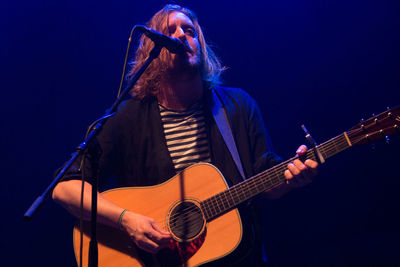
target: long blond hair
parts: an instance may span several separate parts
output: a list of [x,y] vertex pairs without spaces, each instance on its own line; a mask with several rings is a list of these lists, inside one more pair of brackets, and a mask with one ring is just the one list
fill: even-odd
[[[221,73],[224,69],[215,54],[206,42],[197,18],[193,11],[178,5],[169,4],[165,6],[153,16],[147,24],[147,26],[164,34],[169,35],[168,22],[168,17],[171,12],[181,12],[193,21],[200,45],[201,61],[200,71],[203,82],[206,87],[211,87],[216,84],[220,83],[220,77]],[[170,53],[165,50],[163,48],[158,58],[154,60],[143,74],[136,85],[131,91],[131,94],[140,99],[150,95],[156,96],[168,70],[168,62],[170,62]],[[135,58],[133,66],[128,75],[128,78],[137,72],[147,58],[154,45],[152,41],[142,36],[139,41],[138,47],[136,51]]]

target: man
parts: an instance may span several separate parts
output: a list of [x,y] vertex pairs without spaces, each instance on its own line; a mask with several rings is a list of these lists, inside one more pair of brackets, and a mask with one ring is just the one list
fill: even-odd
[[[256,104],[243,90],[227,88],[217,86],[222,67],[215,55],[206,43],[197,19],[192,11],[176,5],[167,5],[153,16],[148,24],[151,28],[181,40],[186,47],[185,54],[171,54],[163,48],[159,57],[149,67],[132,91],[132,98],[124,102],[116,115],[109,119],[91,149],[85,161],[85,175],[88,179],[84,188],[84,219],[88,220],[90,216],[91,181],[97,172],[98,164],[100,185],[104,184],[106,177],[115,176],[119,186],[150,186],[166,181],[189,165],[198,162],[210,162],[217,166],[228,181],[230,186],[242,180],[238,170],[212,116],[210,100],[213,93],[225,97],[224,105],[246,177],[250,177],[273,166],[279,159],[268,149],[266,134],[260,113]],[[166,247],[170,241],[172,235],[153,219],[132,210],[127,211],[99,194],[98,201],[98,223],[115,228],[119,228],[129,236],[140,249],[153,254]],[[230,266],[243,264],[262,265],[258,236],[260,235],[254,215],[246,206],[239,208],[243,222],[243,240],[237,251],[218,264]],[[289,164],[284,172],[286,182],[263,194],[268,198],[278,198],[292,189],[310,183],[318,164],[311,160],[302,161],[296,160]],[[57,185],[53,193],[53,198],[75,216],[79,216],[80,206],[81,183],[78,179],[81,175],[78,162],[68,173],[65,180]],[[131,73],[135,73],[147,56],[153,43],[142,36],[136,55],[135,64]],[[300,156],[306,152],[306,148],[303,144],[297,152]]]

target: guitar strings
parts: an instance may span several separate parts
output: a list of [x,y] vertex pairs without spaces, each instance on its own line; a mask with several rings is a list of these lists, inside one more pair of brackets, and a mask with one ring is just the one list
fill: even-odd
[[[218,208],[222,211],[226,209],[224,203],[225,202],[222,198],[223,194],[220,193],[210,199],[210,207],[215,209],[216,211],[215,207],[220,207],[221,205],[220,204],[222,203],[222,209]],[[283,172],[284,169],[286,169],[286,163],[287,163],[293,160],[294,159],[290,159],[285,162],[281,163],[279,167],[274,170],[273,169],[274,173],[268,173],[265,175],[260,176],[259,178],[265,178],[265,176],[270,176],[271,174],[275,174],[279,172]],[[254,189],[260,186],[260,181],[257,181],[253,178],[249,184],[253,184],[247,188]],[[266,181],[268,182],[271,180],[277,180],[280,184],[281,180],[279,179],[273,179],[273,176],[272,179],[267,180],[261,181],[261,184],[265,184]],[[176,221],[177,220],[179,215],[174,216],[171,216],[171,221],[172,223]],[[192,208],[186,208],[185,212],[191,211],[194,209]],[[231,205],[227,204],[228,208],[229,208],[233,205]],[[238,195],[240,200],[242,197]],[[181,213],[181,215],[185,215],[185,213]],[[334,146],[335,144],[331,145],[329,146]],[[242,192],[238,192],[242,194],[244,193]]]
[[[260,185],[270,184],[265,190],[269,189],[285,180],[278,176],[278,172],[282,176],[287,167],[286,164],[297,158],[295,157],[288,160],[265,172],[258,176],[250,178],[246,187],[247,191],[242,190],[241,185],[233,187],[210,198],[203,201],[202,204],[209,204],[207,205],[203,205],[203,211],[214,215],[209,216],[211,218],[216,216],[220,213],[235,206],[230,204],[226,194],[229,193],[233,202],[238,202],[237,197],[241,200],[243,196],[247,199],[246,193],[250,193],[248,191],[256,189],[255,193],[258,193]],[[318,146],[322,154],[328,155],[327,158],[349,147],[350,146],[342,134]],[[361,132],[361,129],[355,129],[347,132],[355,145],[366,137],[351,137]],[[312,153],[306,156],[315,160],[315,155]],[[233,190],[236,190],[236,199],[232,195]],[[171,218],[172,222],[176,221],[179,218]],[[193,208],[189,208],[185,211],[191,211]],[[371,134],[375,134],[379,132],[376,131]],[[275,174],[276,177],[270,176]],[[343,139],[338,141],[335,139],[339,139]],[[219,208],[219,213],[216,209]],[[314,152],[311,149],[310,152]],[[214,213],[211,209],[214,209]],[[253,195],[254,193],[249,194]],[[225,200],[222,198],[225,197]]]
[[[247,189],[254,190],[261,185],[265,185],[267,182],[271,184],[270,188],[286,180],[279,177],[269,177],[269,179],[264,179],[264,178],[272,175],[276,175],[280,172],[282,173],[286,168],[286,164],[296,158],[294,158],[280,164],[275,170],[255,178],[260,178],[258,179],[251,179],[251,182],[248,183]],[[338,142],[332,142],[344,135],[342,134],[337,137],[330,140],[326,142],[319,146],[321,153],[326,154],[335,154],[349,147],[347,140],[341,140]],[[228,208],[225,208],[224,203],[227,203],[222,199],[223,195],[227,201],[226,193],[223,192],[203,201],[205,203],[207,200],[210,204],[205,206],[206,209],[208,206],[216,211],[215,207],[219,208],[222,202],[222,211],[232,207],[229,202],[229,199],[227,204]],[[362,131],[361,129],[349,130],[349,135],[353,135]],[[358,137],[353,139],[353,144],[356,144],[361,141],[365,137]],[[230,193],[234,190],[238,191],[239,186],[226,191]],[[246,191],[242,191],[238,192],[243,195],[247,200]],[[315,157],[312,153],[310,157],[306,158],[313,158],[315,161]],[[237,194],[240,200],[243,197]],[[378,132],[378,131],[371,133],[374,134]],[[325,143],[329,144],[324,147]],[[231,193],[231,198],[234,199],[232,195]],[[218,215],[218,211],[215,215],[213,216]],[[212,212],[210,208],[211,214]]]
[[[221,207],[222,202],[222,209],[220,208],[220,211],[226,210],[232,207],[229,202],[227,205],[227,209],[224,204],[226,201],[221,197],[225,195],[223,191],[222,193],[216,195],[209,199],[209,206],[216,211],[215,217],[219,212],[214,207]],[[343,150],[349,146],[346,140],[343,140],[335,143],[331,143],[325,147],[321,147],[321,153],[327,154],[332,152],[336,153]],[[250,180],[248,188],[250,188],[250,190],[257,189],[259,186],[272,181],[272,186],[285,180],[280,179],[272,177],[269,177],[269,179],[265,179],[258,181],[255,179]],[[291,158],[285,162],[281,163],[281,165],[272,172],[261,175],[255,178],[264,178],[269,176],[272,174],[276,174],[279,172],[283,172],[286,168],[285,164],[293,160]],[[358,138],[353,140],[356,144],[364,138]],[[311,154],[308,158],[313,158],[315,154]],[[186,216],[184,221],[191,219],[191,218]],[[172,222],[179,218],[171,218]],[[191,211],[193,208],[189,208],[185,211]],[[243,196],[238,195],[240,201]],[[240,194],[245,194],[245,192],[241,191]],[[225,192],[231,192],[229,189]],[[244,197],[247,199],[247,196]],[[225,198],[227,200],[226,195]]]
[[[221,201],[219,200],[222,200],[222,204],[223,208],[218,209],[222,211],[227,208],[225,208],[224,202],[222,198],[224,192],[221,192],[221,193],[214,196],[210,198],[208,202],[210,207],[217,211],[216,207],[220,207]],[[251,179],[249,185],[252,184],[252,185],[248,187],[252,190],[258,187],[266,182],[270,182],[273,181],[272,186],[274,186],[275,185],[276,181],[280,183],[285,180],[283,180],[278,178],[270,177],[270,179],[262,179],[265,181],[256,181],[256,179]],[[286,164],[287,164],[297,157],[290,159],[282,163],[277,166],[279,168],[273,168],[270,172],[255,178],[264,178],[280,172],[282,173],[286,168]],[[324,146],[325,153],[332,149],[332,147],[337,146],[343,147],[341,146],[347,141],[341,141],[341,142],[334,144],[336,143],[331,143],[325,148]],[[171,221],[174,222],[177,220],[179,215],[175,215],[177,216],[171,216]],[[193,207],[191,208],[186,208],[185,212],[180,214],[183,215],[189,211],[193,211]],[[307,158],[312,158],[313,154],[309,154],[311,155],[307,155]],[[246,193],[241,191],[238,193],[244,194]],[[239,195],[238,195],[239,199],[239,200],[243,197]],[[228,208],[229,208],[233,205],[231,205],[227,204]],[[335,152],[339,149],[334,148]],[[230,188],[233,189],[238,189],[238,187],[234,188]],[[204,202],[207,200],[203,201]]]
[[[227,193],[231,194],[231,198],[234,203],[238,201],[237,198],[239,198],[239,202],[243,197],[247,199],[246,193],[250,193],[243,190],[241,183],[212,197],[203,201],[202,204],[208,204],[201,208],[204,214],[206,212],[212,216],[204,216],[207,220],[207,217],[211,218],[217,216],[219,213],[232,207],[227,198]],[[265,190],[269,189],[286,180],[279,177],[278,174],[282,175],[287,167],[286,165],[298,157],[294,157],[268,170],[260,175],[250,178],[246,187],[247,191],[256,189],[255,193],[260,186],[261,185],[270,184],[271,186],[266,188]],[[335,154],[349,147],[347,141],[342,134],[318,146],[322,154]],[[185,216],[185,222],[193,218],[189,213],[195,209],[194,207],[184,208],[182,214],[171,216],[170,221],[171,223],[175,223],[179,219],[183,220],[178,216]],[[306,155],[307,159],[315,159],[315,156],[312,150],[308,150],[312,153]],[[355,130],[350,130],[348,135],[353,135],[362,131],[357,129]],[[364,137],[353,138],[353,143],[355,144],[361,141]],[[231,193],[236,190],[236,197],[234,198]],[[335,139],[341,139],[337,143]],[[160,223],[164,225],[164,222]],[[217,209],[220,210],[218,213]],[[214,213],[211,209],[215,211]],[[228,200],[228,202],[224,201]]]
[[[349,147],[350,146],[347,141],[347,140],[343,138],[337,142],[332,142],[344,136],[345,135],[341,135],[337,137],[330,140],[319,146],[321,153],[326,154],[335,154]],[[276,174],[276,172],[281,172],[285,169],[286,169],[285,163],[292,160],[291,158],[290,160],[289,160],[282,164],[277,168],[275,173],[271,172],[272,173],[266,173],[266,175],[261,175],[259,176],[263,178],[266,176],[272,174]],[[354,137],[352,138],[353,144],[356,144],[366,138],[364,137]],[[275,177],[272,177],[272,179],[265,179],[260,182],[265,184],[265,181],[269,182],[271,181],[275,182],[276,181],[280,182],[283,180],[281,179],[273,179]],[[361,132],[362,131],[357,129],[350,132],[349,135],[353,135]],[[380,131],[376,131],[371,134],[375,134],[379,132]],[[257,180],[256,185],[256,186],[260,184]],[[314,156],[312,153],[311,158]],[[328,155],[328,157],[330,156],[332,155]]]
[[[282,172],[286,169],[286,164],[294,159],[290,159],[279,166],[269,173],[266,173],[255,178],[262,178],[260,179],[251,179],[251,182],[248,183],[248,189],[252,190],[257,189],[260,185],[264,185],[269,182],[272,186],[268,188],[272,188],[275,185],[284,181],[285,180],[278,177],[269,177],[269,179],[263,179],[266,177]],[[343,134],[320,145],[319,146],[321,153],[328,155],[328,157],[342,151],[350,146],[346,139],[345,139]],[[227,198],[225,192],[218,194],[209,199],[209,206],[216,211],[215,217],[219,212],[214,207],[220,207],[222,202],[222,211],[232,207],[229,202],[229,199],[228,203],[222,198],[224,195],[226,200]],[[362,136],[363,137],[352,137],[353,145],[354,145],[366,138]],[[349,131],[349,136],[357,134],[362,131],[358,129]],[[246,191],[240,191],[239,200],[244,196],[247,200]],[[314,153],[310,155],[306,158],[311,158],[315,159]],[[227,192],[231,193],[234,188],[230,188]],[[375,131],[370,134],[375,134],[380,131]],[[228,208],[225,207],[224,203],[227,203]],[[338,141],[336,139],[342,138],[342,140]],[[231,198],[234,199],[232,196],[231,194]],[[207,208],[207,206],[204,207]],[[213,213],[213,211],[210,212]]]

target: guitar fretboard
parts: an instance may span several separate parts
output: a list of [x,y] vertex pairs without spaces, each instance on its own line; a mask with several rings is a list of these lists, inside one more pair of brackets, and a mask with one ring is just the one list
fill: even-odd
[[[201,202],[201,206],[207,221],[209,221],[223,214],[249,199],[267,190],[269,190],[279,185],[285,181],[284,171],[287,169],[287,165],[298,157],[298,155],[271,168],[235,185],[230,188],[211,197]],[[319,145],[318,148],[324,159],[326,159],[346,149],[351,146],[347,133],[343,133]],[[300,158],[303,160],[310,159],[318,161],[315,147],[307,151],[305,155]]]

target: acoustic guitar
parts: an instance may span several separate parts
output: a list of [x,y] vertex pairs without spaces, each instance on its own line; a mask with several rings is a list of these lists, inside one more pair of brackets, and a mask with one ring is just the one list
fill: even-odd
[[[164,266],[198,266],[224,257],[234,251],[241,241],[242,235],[242,225],[237,206],[255,196],[280,184],[285,182],[284,172],[288,164],[298,157],[296,156],[244,181],[229,188],[223,176],[217,168],[210,164],[204,163],[194,164],[164,183],[148,187],[117,188],[101,193],[104,197],[124,208],[153,218],[172,234],[173,238],[167,247],[151,258]],[[361,122],[351,129],[307,151],[303,159],[311,159],[321,161],[320,154],[324,160],[352,146],[376,141],[400,133],[400,107],[396,107]],[[98,263],[100,267],[148,266],[145,253],[136,247],[132,241],[122,232],[113,228],[98,225]],[[83,230],[83,249],[82,256],[83,266],[88,266],[88,250],[90,238],[89,223],[84,223],[82,229],[78,223],[74,229],[74,249],[79,266],[80,244],[80,234]]]

